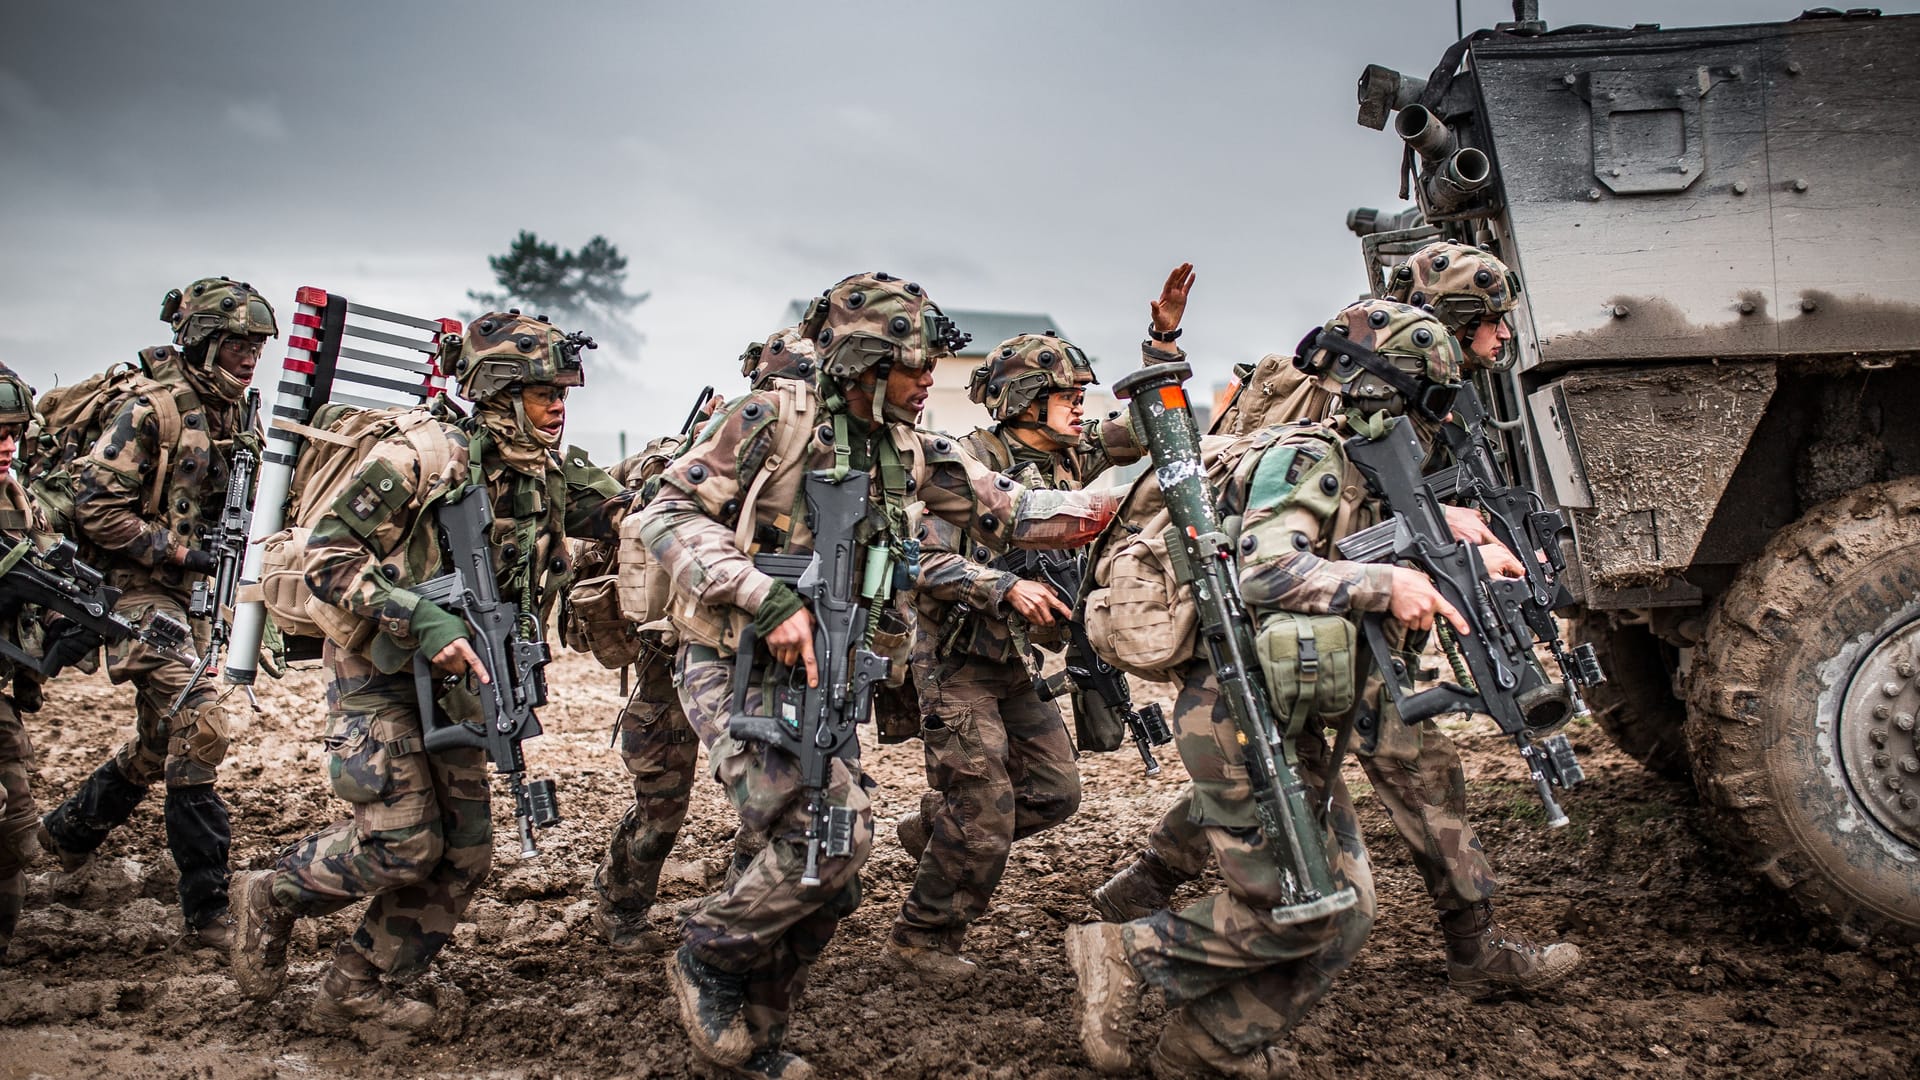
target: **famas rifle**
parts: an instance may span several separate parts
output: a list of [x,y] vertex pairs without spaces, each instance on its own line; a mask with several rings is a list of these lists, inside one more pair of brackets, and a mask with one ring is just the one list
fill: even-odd
[[62,539],[45,550],[37,550],[31,541],[0,538],[0,612],[10,619],[24,606],[34,606],[59,617],[48,622],[46,643],[41,656],[36,657],[4,637],[0,637],[0,656],[47,679],[106,643],[115,643],[137,638],[160,653],[186,660],[192,632],[185,623],[157,610],[137,624],[114,612],[122,591],[106,584],[103,573],[77,558],[77,548],[72,540]]

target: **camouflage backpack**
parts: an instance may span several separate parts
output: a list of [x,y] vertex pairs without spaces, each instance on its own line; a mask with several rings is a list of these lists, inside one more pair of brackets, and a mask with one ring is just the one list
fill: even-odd
[[75,481],[72,464],[92,450],[119,409],[131,398],[145,396],[152,407],[158,429],[158,454],[142,509],[143,517],[157,516],[174,455],[178,452],[185,416],[202,411],[198,395],[170,365],[177,353],[162,345],[140,352],[140,364],[120,363],[72,385],[53,387],[40,395],[34,408],[41,418],[30,427],[23,442],[19,472],[30,479],[29,489],[55,532],[80,540],[74,521]]
[[263,559],[259,584],[242,589],[241,601],[260,599],[283,634],[326,639],[353,651],[364,647],[377,629],[373,620],[320,600],[306,583],[306,545],[312,529],[345,488],[378,443],[398,436],[406,439],[419,457],[423,476],[445,475],[454,453],[438,419],[428,407],[365,408],[330,403],[317,410],[310,425],[296,425],[284,420],[275,422],[305,438],[294,469],[284,529],[261,541]]
[[[575,577],[562,600],[558,622],[563,642],[573,650],[591,653],[604,667],[618,669],[637,662],[646,648],[638,625],[622,611],[623,588],[631,590],[635,583],[627,581],[618,557],[621,546],[615,543],[570,540]],[[687,441],[680,435],[659,436],[608,471],[625,489],[636,489],[661,473]]]

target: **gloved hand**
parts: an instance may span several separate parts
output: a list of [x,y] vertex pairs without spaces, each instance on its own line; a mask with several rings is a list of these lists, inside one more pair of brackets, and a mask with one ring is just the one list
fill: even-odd
[[188,571],[194,573],[208,574],[213,573],[216,567],[216,562],[212,555],[202,550],[187,548],[180,549],[179,564]]

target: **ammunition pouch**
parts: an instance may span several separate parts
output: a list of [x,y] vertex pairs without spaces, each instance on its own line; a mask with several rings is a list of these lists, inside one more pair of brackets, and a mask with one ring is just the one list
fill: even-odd
[[571,649],[590,653],[606,668],[622,668],[640,659],[642,647],[637,625],[624,616],[620,601],[620,574],[599,574],[576,582],[567,589],[560,625],[563,641]]
[[1342,716],[1353,707],[1357,693],[1358,629],[1350,619],[1336,615],[1308,615],[1284,612],[1268,617],[1260,626],[1254,643],[1275,712],[1287,720],[1286,738],[1298,737],[1309,718]]
[[1101,696],[1073,685],[1069,694],[1074,717],[1076,744],[1082,751],[1109,752],[1119,749],[1124,743],[1127,733],[1125,718],[1120,712],[1109,706]]

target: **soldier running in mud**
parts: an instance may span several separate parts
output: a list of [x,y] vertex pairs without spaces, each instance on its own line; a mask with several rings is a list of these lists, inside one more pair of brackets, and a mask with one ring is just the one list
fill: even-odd
[[[1173,720],[1178,747],[1192,780],[1155,843],[1177,842],[1181,866],[1216,861],[1226,889],[1176,911],[1158,910],[1119,925],[1105,921],[1069,929],[1067,951],[1078,981],[1079,1032],[1092,1065],[1103,1073],[1124,1073],[1132,1064],[1126,1037],[1139,991],[1147,982],[1162,988],[1173,1011],[1152,1056],[1155,1075],[1186,1075],[1203,1071],[1255,1077],[1279,1076],[1298,1066],[1293,1054],[1277,1045],[1358,953],[1375,918],[1372,884],[1364,843],[1344,783],[1325,769],[1328,750],[1317,725],[1308,725],[1293,740],[1312,806],[1327,806],[1325,829],[1334,887],[1354,889],[1356,903],[1334,914],[1292,922],[1274,914],[1292,895],[1273,841],[1259,827],[1240,734],[1228,716],[1210,661],[1198,658],[1182,664]],[[1425,631],[1438,615],[1466,627],[1424,574],[1405,568],[1337,561],[1330,545],[1377,516],[1377,503],[1344,495],[1366,489],[1343,453],[1344,427],[1364,430],[1409,409],[1396,390],[1363,368],[1350,367],[1323,384],[1343,413],[1339,426],[1308,424],[1264,428],[1213,451],[1232,479],[1216,489],[1222,515],[1241,513],[1239,584],[1256,625],[1272,615],[1326,616],[1386,611],[1404,631]],[[1403,304],[1372,300],[1347,308],[1326,325],[1428,385],[1458,385],[1459,349],[1431,315]],[[1486,549],[1494,572],[1518,571],[1517,559]],[[1150,362],[1172,362],[1183,358],[1147,342],[1142,345]],[[1294,707],[1272,686],[1274,711],[1285,715]],[[1355,680],[1350,666],[1320,673],[1322,678]],[[1156,315],[1156,339],[1175,329]]]
[[[642,649],[634,689],[616,722],[615,738],[621,760],[632,779],[635,802],[620,819],[592,883],[595,920],[613,948],[625,952],[656,952],[668,947],[669,939],[650,917],[663,867],[686,817],[697,766],[698,738],[687,720],[674,687],[672,649],[657,631],[641,631]],[[773,379],[811,380],[815,372],[814,349],[799,327],[788,327],[742,351],[741,367],[753,390],[765,389]],[[642,504],[658,489],[658,473],[694,439],[685,435],[676,441],[659,440],[614,471],[624,485],[643,487]],[[765,839],[739,833],[728,877],[736,876],[764,843]]]
[[[815,544],[803,497],[808,472],[836,478],[870,470],[873,480],[858,534],[861,547],[910,563],[910,501],[991,548],[1075,546],[1091,538],[1112,516],[1111,498],[1085,493],[1030,491],[973,461],[950,439],[914,428],[938,357],[950,349],[951,327],[919,285],[877,272],[845,278],[812,303],[805,322],[822,370],[815,385],[792,384],[747,396],[666,471],[660,493],[643,513],[647,545],[675,582],[674,621],[683,638],[677,662],[682,706],[709,753],[713,774],[741,815],[741,828],[769,839],[737,880],[687,920],[683,945],[668,963],[668,975],[690,1040],[700,1057],[742,1075],[794,1077],[812,1073],[804,1061],[782,1049],[793,985],[860,901],[859,872],[874,839],[867,780],[856,755],[832,758],[821,790],[804,788],[797,760],[786,748],[732,734],[736,641],[748,625],[779,664],[813,687],[830,659],[815,653],[815,618],[793,587],[761,570],[747,551],[806,552]],[[907,628],[882,574],[873,601],[885,644],[869,628],[861,648],[905,647]],[[836,838],[810,863],[815,817],[834,822]],[[744,716],[764,712],[762,679],[745,684]]]
[[[161,315],[173,325],[175,348],[157,347],[142,351],[141,362],[154,383],[119,403],[94,446],[73,464],[73,537],[123,593],[115,610],[134,623],[158,613],[187,622],[190,594],[216,567],[211,554],[197,545],[222,510],[235,439],[256,439],[257,433],[240,431],[243,399],[265,341],[279,333],[272,308],[251,286],[229,278],[206,278],[168,294]],[[136,735],[88,777],[80,789],[45,817],[38,839],[68,872],[84,867],[111,831],[126,822],[153,782],[165,780],[164,823],[186,926],[201,944],[224,948],[229,942],[228,896],[229,812],[213,785],[228,748],[231,724],[218,687],[203,678],[181,702],[194,673],[191,664],[135,639],[109,646],[107,668],[113,683],[132,682],[136,689]],[[192,619],[197,648],[208,648],[209,622]],[[161,433],[164,427],[179,431],[171,446]]]
[[[930,790],[896,828],[901,846],[918,864],[915,882],[894,923],[886,948],[898,966],[938,985],[970,980],[978,966],[959,952],[968,927],[984,913],[1005,871],[1012,843],[1058,824],[1076,812],[1082,795],[1073,744],[1057,706],[1037,693],[1028,647],[1061,642],[1060,620],[1072,618],[1072,597],[1061,598],[1051,585],[989,563],[987,549],[965,543],[952,526],[926,522],[922,568],[914,596],[919,622],[912,662]],[[1077,490],[1114,464],[1127,464],[1142,457],[1141,444],[1123,415],[1083,425],[1084,387],[1098,381],[1083,351],[1051,332],[1017,336],[996,346],[972,375],[968,395],[997,421],[960,439],[962,448],[991,468],[1033,489]],[[1169,308],[1176,323],[1191,284],[1191,267],[1183,265],[1171,273],[1154,308]]]
[[[0,680],[11,680],[6,693],[0,696],[0,964],[5,964],[6,954],[23,907],[25,892],[24,869],[32,863],[39,818],[30,786],[33,748],[20,713],[37,711],[42,691],[37,675],[0,658]],[[32,391],[11,370],[0,364],[0,535],[23,544],[48,531],[46,520],[13,473],[14,460],[28,425],[34,419]],[[21,623],[32,616],[24,609],[17,609],[0,629],[16,646],[30,633]]]
[[[1413,728],[1390,724],[1374,752],[1357,755],[1382,805],[1406,844],[1437,910],[1447,950],[1449,985],[1470,997],[1483,998],[1514,990],[1540,990],[1564,981],[1579,966],[1580,952],[1572,943],[1539,944],[1495,922],[1491,904],[1498,882],[1467,814],[1464,768],[1453,741],[1430,721]],[[1466,369],[1493,366],[1512,335],[1506,318],[1518,301],[1519,280],[1491,254],[1454,242],[1428,244],[1396,271],[1389,298],[1431,310],[1461,346]],[[1094,906],[1104,919],[1117,922],[1139,918],[1166,906],[1180,884],[1197,878],[1205,869],[1204,847],[1190,840],[1194,828],[1184,804],[1176,804],[1151,834],[1144,852],[1094,893]],[[1265,425],[1321,417],[1331,406],[1326,389],[1294,371],[1287,356],[1282,369],[1248,377],[1231,408],[1251,411],[1233,427],[1247,433]],[[1448,506],[1448,521],[1464,536],[1480,544],[1494,541],[1493,534],[1472,510]]]
[[[476,747],[425,752],[421,710],[435,707],[456,721],[480,714],[476,686],[492,679],[475,655],[465,620],[412,591],[441,571],[445,557],[426,509],[454,488],[483,484],[493,512],[494,559],[500,592],[541,624],[571,573],[563,542],[569,536],[608,541],[634,498],[573,448],[559,454],[568,390],[584,383],[579,339],[514,310],[480,316],[466,334],[443,337],[441,360],[474,407],[473,417],[439,426],[447,445],[448,468],[428,476],[420,450],[405,436],[381,441],[312,531],[305,579],[316,597],[366,624],[365,645],[350,649],[328,639],[322,661],[328,672],[327,769],[334,792],[351,805],[351,816],[291,845],[273,868],[238,877],[233,972],[243,994],[257,1001],[274,997],[285,982],[287,944],[296,918],[324,916],[371,897],[357,930],[339,942],[309,1017],[321,1027],[367,1027],[418,1033],[436,1026],[433,1006],[396,995],[385,979],[418,973],[444,946],[492,864],[492,821],[486,755]],[[435,701],[420,700],[410,666],[416,654],[431,657],[440,688]]]

